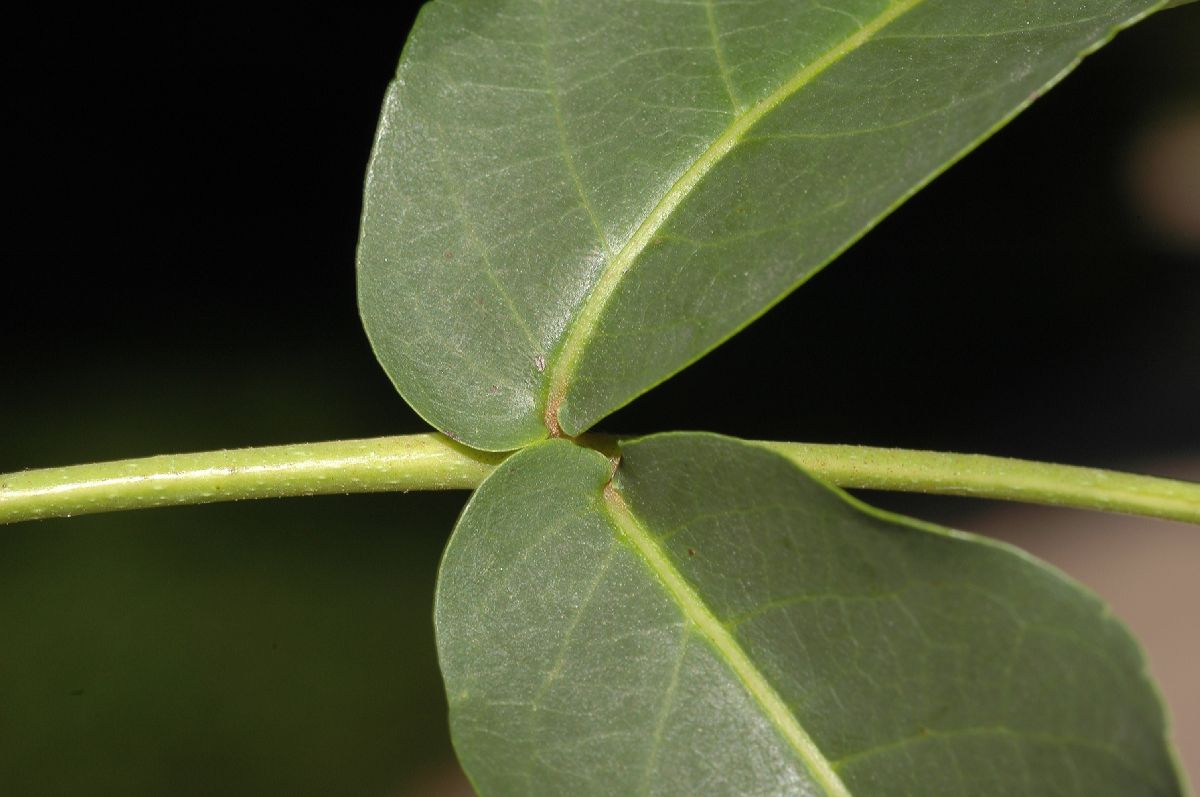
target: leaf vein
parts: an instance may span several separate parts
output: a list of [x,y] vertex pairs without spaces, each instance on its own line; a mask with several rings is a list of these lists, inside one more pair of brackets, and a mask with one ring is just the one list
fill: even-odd
[[[1047,732],[1025,730],[1004,725],[995,725],[943,730],[922,729],[913,735],[845,755],[830,763],[833,769],[840,771],[849,765],[870,757],[898,750],[924,742],[951,742],[955,740],[975,736],[1002,736],[1029,743],[1059,746],[1064,749],[1081,748],[1104,754],[1129,771],[1152,782],[1157,782],[1157,778],[1134,764],[1114,745],[1083,737]],[[1069,757],[1072,766],[1078,766],[1073,757]]]
[[705,0],[704,4],[707,26],[711,41],[719,74],[721,78],[735,114],[741,114],[744,109],[737,96],[725,58],[716,21],[715,9],[713,0]]
[[669,681],[657,713],[655,726],[643,774],[642,792],[648,796],[651,792],[653,774],[662,740],[663,733],[670,710],[674,703],[674,695],[677,689],[691,631],[691,625],[685,622],[681,626],[681,632],[678,650]]
[[550,28],[550,13],[547,3],[543,0],[542,6],[545,35],[543,50],[545,74],[559,145],[564,163],[576,192],[603,249],[612,258],[610,246],[599,219],[587,195],[570,150],[569,140],[562,112],[560,93],[554,74],[550,58],[551,33]]
[[[483,263],[485,275],[495,287],[506,306],[512,318],[517,324],[533,351],[540,354],[543,350],[527,321],[516,305],[512,297],[496,275],[494,265],[471,216],[467,211],[456,181],[450,176],[443,157],[434,158],[450,198],[458,210],[458,219],[468,239],[480,254]],[[444,140],[444,135],[439,135],[439,140]]]

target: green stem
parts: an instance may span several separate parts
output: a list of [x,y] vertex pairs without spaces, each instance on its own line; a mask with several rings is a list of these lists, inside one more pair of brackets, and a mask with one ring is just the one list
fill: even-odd
[[842,487],[966,496],[1107,511],[1162,518],[1200,524],[1200,484],[1092,468],[1034,462],[991,456],[855,446],[768,442],[763,444],[784,455],[802,467]]
[[[20,472],[0,476],[0,523],[138,508],[284,496],[388,491],[473,489],[507,456],[476,451],[436,434],[416,435],[163,456]],[[1200,484],[1107,471],[994,457],[852,446],[771,442],[763,443],[811,472],[842,487],[963,495],[1112,511],[1200,523]],[[586,438],[586,444],[612,452],[614,438]]]
[[474,451],[439,434],[414,435],[169,455],[13,473],[0,477],[0,523],[138,508],[288,496],[389,491],[473,489],[506,455]]

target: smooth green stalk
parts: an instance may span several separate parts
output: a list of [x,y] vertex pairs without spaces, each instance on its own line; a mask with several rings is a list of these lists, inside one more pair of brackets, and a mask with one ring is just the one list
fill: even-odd
[[1200,484],[1092,468],[1043,463],[991,456],[843,445],[764,442],[766,446],[782,454],[804,468],[841,487],[955,495],[1071,507],[1148,516],[1200,524]]
[[439,434],[414,435],[169,455],[13,473],[0,476],[0,523],[129,509],[301,495],[422,490],[473,489],[506,455],[480,452],[458,444]]
[[[86,465],[25,471],[0,476],[0,523],[129,509],[271,497],[389,491],[473,489],[507,456],[469,449],[439,434],[417,435],[160,456]],[[1039,463],[996,457],[839,445],[766,442],[768,446],[816,475],[842,487],[960,495],[1111,511],[1200,523],[1200,484],[1086,468]],[[580,441],[612,454],[615,438],[588,437]]]

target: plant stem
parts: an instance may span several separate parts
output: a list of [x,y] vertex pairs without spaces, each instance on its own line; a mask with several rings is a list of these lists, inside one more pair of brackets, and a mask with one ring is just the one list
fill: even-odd
[[765,442],[766,446],[782,454],[804,468],[841,487],[955,495],[1100,510],[1176,520],[1200,524],[1200,484],[1093,468],[1044,463],[992,456],[844,445]]
[[[0,476],[0,523],[129,509],[271,497],[389,491],[473,489],[507,456],[472,450],[436,433],[162,456],[19,472]],[[842,445],[763,442],[810,472],[842,487],[962,495],[1112,511],[1200,523],[1200,484],[1100,470],[995,457]],[[580,441],[611,452],[616,439],[597,436]]]
[[59,517],[127,509],[288,496],[389,491],[473,489],[506,455],[481,452],[462,446],[439,434],[413,435],[160,456],[21,472],[0,476],[0,524],[38,518]]

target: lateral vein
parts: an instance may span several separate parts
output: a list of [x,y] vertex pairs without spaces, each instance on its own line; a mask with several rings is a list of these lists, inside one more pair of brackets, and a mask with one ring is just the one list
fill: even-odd
[[543,58],[546,80],[562,157],[569,176],[580,200],[581,205],[595,232],[601,246],[611,258],[612,254],[605,232],[585,190],[572,155],[562,111],[558,85],[555,79],[549,56],[551,35],[548,9],[544,0],[542,6],[543,25],[545,33],[545,42],[543,48]]
[[705,0],[706,21],[718,70],[723,83],[734,113],[741,113],[743,109],[737,97],[725,59],[717,25],[713,0]]

